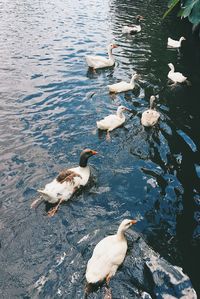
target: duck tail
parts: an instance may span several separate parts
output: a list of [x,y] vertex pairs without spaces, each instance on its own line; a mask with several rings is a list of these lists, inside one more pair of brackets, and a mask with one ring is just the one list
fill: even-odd
[[32,208],[36,208],[42,203],[44,199],[43,199],[41,195],[40,197],[35,199],[31,204],[30,207]]
[[48,195],[46,191],[39,189],[36,191],[42,194],[47,195]]
[[48,192],[44,190],[38,189],[37,192],[38,192],[43,195],[44,195],[48,198],[50,198],[51,197]]

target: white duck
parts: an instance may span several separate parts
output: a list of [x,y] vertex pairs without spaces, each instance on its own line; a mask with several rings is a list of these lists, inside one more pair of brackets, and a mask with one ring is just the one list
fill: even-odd
[[160,113],[154,109],[154,106],[155,96],[152,95],[150,98],[150,108],[142,113],[141,122],[143,126],[147,127],[151,127],[155,125],[158,121],[160,117]]
[[108,67],[110,67],[114,65],[115,61],[114,57],[112,53],[112,49],[119,47],[115,44],[110,44],[108,47],[108,54],[109,58],[108,59],[104,57],[98,56],[86,56],[86,61],[89,67],[95,69],[103,68]]
[[123,26],[122,31],[122,33],[134,34],[140,32],[141,30],[141,28],[140,21],[144,19],[143,16],[138,15],[136,18],[137,22],[137,24],[135,25],[127,26]]
[[168,74],[168,78],[176,84],[177,83],[182,83],[187,80],[187,77],[183,76],[183,74],[179,72],[174,72],[175,70],[174,65],[171,63],[168,64],[168,65],[170,69],[169,73]]
[[[53,204],[59,202],[54,208],[49,211],[48,216],[52,216],[57,212],[58,208],[63,201],[67,201],[72,196],[74,192],[82,186],[86,185],[89,179],[90,175],[90,168],[87,164],[89,156],[90,157],[97,154],[97,152],[90,149],[86,149],[81,152],[79,166],[77,167],[63,170],[51,183],[46,184],[44,189],[40,190],[36,190],[43,196],[40,198],[40,202],[42,199]],[[31,207],[34,207],[38,203],[39,199],[38,199],[32,203]]]
[[122,81],[118,83],[110,85],[108,85],[109,91],[115,93],[125,92],[131,90],[133,90],[135,86],[135,81],[138,77],[139,79],[139,75],[135,73],[134,75],[133,73],[130,83],[128,83],[124,81]]
[[183,37],[182,37],[177,41],[178,40],[174,40],[169,37],[168,39],[167,46],[173,48],[180,48],[181,46],[182,41],[185,40],[187,40]]
[[87,264],[86,275],[86,279],[89,284],[94,284],[103,281],[105,278],[108,286],[111,277],[114,276],[118,268],[123,262],[125,258],[127,250],[127,242],[126,238],[124,234],[126,230],[138,222],[136,220],[132,220],[124,219],[121,223],[116,234],[108,236],[101,240],[95,247],[93,251],[92,257],[90,259]]
[[102,130],[106,130],[107,132],[107,138],[109,141],[110,137],[109,132],[122,125],[125,121],[125,116],[123,112],[126,111],[132,112],[132,111],[124,106],[119,106],[117,110],[116,114],[112,114],[107,116],[103,119],[99,121],[96,122],[98,129]]

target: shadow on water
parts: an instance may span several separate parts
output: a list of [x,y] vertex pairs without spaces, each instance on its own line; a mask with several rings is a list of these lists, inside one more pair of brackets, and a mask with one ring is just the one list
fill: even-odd
[[[94,247],[103,237],[114,232],[123,218],[141,218],[135,228],[151,246],[169,261],[182,267],[192,280],[195,288],[199,293],[199,254],[200,226],[199,221],[200,187],[199,95],[199,70],[190,49],[193,42],[188,33],[187,25],[181,25],[171,16],[163,22],[161,17],[167,5],[158,1],[123,1],[119,0],[87,2],[59,0],[55,2],[28,1],[14,2],[3,1],[0,7],[1,24],[0,33],[2,38],[0,79],[1,95],[1,117],[0,121],[1,149],[1,189],[0,216],[1,244],[0,250],[1,268],[1,286],[3,298],[83,298],[85,283],[85,267]],[[92,158],[90,162],[94,171],[94,178],[86,188],[61,207],[53,219],[46,216],[46,208],[43,203],[35,210],[30,210],[30,204],[37,196],[37,190],[53,179],[61,169],[78,163],[80,151],[87,146],[99,152],[99,157]],[[128,257],[111,282],[113,298],[140,298],[132,273],[131,254],[129,250]],[[113,112],[119,104],[128,106],[134,113],[128,116],[124,125],[111,133],[111,143],[96,130],[96,121]],[[107,44],[114,40],[120,47],[115,50],[116,66],[109,69],[92,72],[87,69],[84,57],[89,54],[105,54]],[[159,125],[149,130],[143,130],[140,121],[141,113],[149,107],[149,96],[159,93],[157,109],[161,114]],[[141,76],[134,91],[123,94],[112,95],[108,93],[107,85],[123,80],[128,82],[134,70]],[[173,63],[178,71],[183,72],[191,82],[192,86],[178,86],[172,90],[167,84],[168,62]],[[143,15],[142,30],[138,35],[132,36],[121,34],[122,25],[133,24],[137,14]],[[167,37],[178,38],[184,31],[188,41],[180,52],[166,48]],[[99,287],[90,298],[101,298],[105,289]],[[134,250],[134,239],[128,234],[129,247]]]

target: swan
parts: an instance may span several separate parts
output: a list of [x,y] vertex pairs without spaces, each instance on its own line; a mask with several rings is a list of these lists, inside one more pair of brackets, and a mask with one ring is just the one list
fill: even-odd
[[169,37],[168,39],[167,46],[173,48],[180,48],[181,46],[182,41],[187,39],[184,38],[186,37],[182,37],[177,41],[178,40],[174,40]]
[[74,168],[66,169],[60,172],[58,176],[51,182],[45,185],[44,189],[40,190],[36,190],[41,194],[41,197],[33,202],[30,207],[34,207],[39,201],[43,200],[47,201],[52,204],[57,203],[57,205],[49,211],[48,216],[52,216],[57,212],[58,208],[63,201],[67,201],[74,193],[78,189],[82,186],[86,185],[89,179],[90,175],[90,168],[87,164],[89,156],[90,157],[97,154],[97,152],[90,149],[86,149],[81,152],[80,157],[79,166]]
[[151,127],[155,125],[158,121],[160,117],[160,113],[154,109],[154,102],[156,98],[152,95],[150,98],[150,108],[142,113],[141,122],[143,126],[147,127]]
[[168,74],[168,78],[176,84],[177,83],[181,83],[187,80],[187,77],[183,76],[183,74],[179,72],[174,72],[175,70],[174,65],[171,63],[168,64],[168,65],[170,69],[169,73]]
[[128,83],[124,81],[122,81],[118,83],[110,85],[108,85],[109,91],[115,93],[125,92],[131,90],[133,90],[135,86],[135,80],[140,77],[139,76],[137,73],[134,73],[132,76],[130,83]]
[[132,112],[132,111],[124,106],[119,106],[117,110],[116,114],[112,114],[107,116],[103,119],[99,121],[96,122],[97,126],[98,129],[102,130],[106,130],[107,132],[107,140],[110,140],[110,137],[109,132],[122,125],[125,121],[125,116],[123,112],[126,111]]
[[122,29],[122,33],[134,34],[140,32],[141,30],[141,28],[140,21],[145,19],[144,18],[144,17],[139,15],[136,17],[137,23],[136,25],[127,26],[123,26]]
[[86,273],[86,279],[88,284],[94,284],[103,281],[105,278],[108,286],[112,276],[114,276],[118,268],[123,262],[125,258],[127,250],[127,242],[124,232],[138,221],[134,220],[124,219],[119,226],[117,233],[113,235],[108,236],[102,239],[94,248],[92,256],[89,260],[87,264]]
[[104,57],[98,56],[86,56],[86,61],[89,67],[95,69],[103,68],[108,67],[110,67],[114,65],[115,61],[114,57],[112,53],[112,49],[119,47],[115,44],[110,44],[108,47],[108,54],[109,58],[108,59]]

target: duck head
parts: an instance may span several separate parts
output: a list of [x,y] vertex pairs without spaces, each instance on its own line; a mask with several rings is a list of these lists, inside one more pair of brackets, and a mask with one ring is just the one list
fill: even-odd
[[144,20],[144,17],[140,15],[137,15],[136,18],[136,19],[139,23],[141,20]]
[[181,37],[179,41],[180,41],[180,44],[183,40],[187,40],[186,39],[185,37]]
[[126,107],[121,105],[121,106],[118,107],[117,111],[117,115],[121,116],[123,112],[128,111],[128,112],[132,112],[132,110]]
[[116,44],[109,44],[108,49],[108,51],[112,51],[112,49],[117,48],[118,48],[118,45]]
[[171,70],[174,70],[174,65],[171,63],[168,64],[168,65]]
[[156,97],[153,95],[150,97],[150,109],[153,109],[155,104]]
[[123,233],[124,232],[128,229],[133,225],[137,223],[137,220],[124,219],[119,226],[118,231],[119,233]]
[[140,79],[141,77],[139,74],[135,73],[133,73],[131,79],[131,84],[134,84],[134,82],[136,79]]
[[82,151],[80,155],[80,159],[79,166],[82,167],[86,167],[87,165],[88,159],[92,156],[97,154],[99,152],[90,149],[86,149]]

